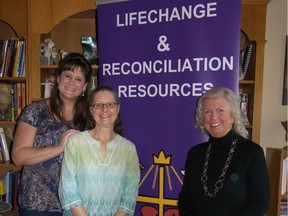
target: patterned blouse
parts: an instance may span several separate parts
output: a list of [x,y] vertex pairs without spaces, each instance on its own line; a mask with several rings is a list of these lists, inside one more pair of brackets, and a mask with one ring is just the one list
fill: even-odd
[[[23,169],[18,199],[20,208],[24,208],[30,210],[34,210],[41,211],[45,210],[53,212],[62,212],[62,210],[58,195],[58,188],[60,175],[60,171],[63,154],[62,154],[54,158],[34,165],[23,166]],[[34,148],[41,148],[58,145],[62,133],[69,129],[65,124],[64,124],[55,120],[51,113],[46,100],[34,102],[26,107],[20,117],[20,121],[27,123],[32,126],[37,128],[37,131],[34,143]]]
[[59,196],[64,209],[64,216],[68,216],[72,215],[70,209],[78,205],[83,205],[89,216],[113,216],[119,209],[133,216],[138,193],[138,186],[140,177],[140,173],[138,157],[134,144],[118,134],[113,140],[107,144],[107,154],[104,159],[101,155],[101,148],[100,143],[91,137],[88,130],[80,133],[71,135],[68,140],[64,153],[59,190]]

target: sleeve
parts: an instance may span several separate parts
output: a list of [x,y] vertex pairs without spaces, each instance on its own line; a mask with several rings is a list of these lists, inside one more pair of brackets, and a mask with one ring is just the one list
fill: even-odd
[[58,192],[60,201],[63,208],[63,209],[68,210],[76,206],[81,205],[82,205],[82,201],[77,191],[77,185],[76,178],[77,170],[75,158],[77,153],[77,151],[71,140],[71,138],[69,138],[66,146],[64,151],[64,155],[62,163],[60,179],[59,188]]
[[41,105],[39,104],[40,103],[34,102],[29,105],[25,107],[25,108],[21,114],[19,118],[19,121],[22,121],[34,127],[36,127],[38,126],[39,118],[39,112],[41,112],[41,108],[40,110]]
[[127,163],[126,171],[123,183],[123,193],[121,199],[120,205],[119,206],[119,210],[126,212],[129,215],[134,215],[134,212],[138,195],[138,189],[140,178],[140,171],[138,155],[136,149],[136,148],[133,144],[129,149],[129,151],[127,155]]
[[185,166],[185,172],[182,189],[181,190],[179,194],[178,205],[178,209],[181,216],[193,216],[194,214],[194,207],[193,200],[189,191],[189,181],[191,177],[190,166],[192,164],[193,164],[191,160],[192,156],[191,155],[191,151],[189,151],[189,152],[186,159]]
[[269,176],[266,162],[263,150],[260,146],[256,146],[261,150],[258,150],[256,155],[254,157],[249,170],[248,171],[248,177],[247,181],[248,185],[248,200],[247,205],[243,207],[239,212],[238,210],[236,216],[243,216],[241,215],[250,216],[263,216],[267,212],[269,205],[270,192],[269,185]]

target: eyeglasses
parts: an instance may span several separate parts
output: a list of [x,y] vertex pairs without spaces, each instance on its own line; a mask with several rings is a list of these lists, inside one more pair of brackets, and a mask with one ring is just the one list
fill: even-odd
[[105,104],[101,103],[96,103],[92,105],[91,106],[96,109],[103,109],[104,107],[104,106],[108,109],[112,109],[117,105],[119,104],[115,102],[109,102]]

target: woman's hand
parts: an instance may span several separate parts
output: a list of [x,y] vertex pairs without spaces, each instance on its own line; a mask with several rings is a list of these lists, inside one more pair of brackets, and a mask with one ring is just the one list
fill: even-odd
[[73,208],[71,208],[71,213],[72,211],[73,216],[88,216],[88,214],[85,209],[82,205],[79,205]]
[[128,214],[126,212],[118,210],[114,216],[128,216]]
[[79,132],[78,130],[71,129],[67,131],[62,134],[59,142],[58,146],[60,149],[61,154],[64,150],[68,140],[69,136],[76,133],[80,133]]

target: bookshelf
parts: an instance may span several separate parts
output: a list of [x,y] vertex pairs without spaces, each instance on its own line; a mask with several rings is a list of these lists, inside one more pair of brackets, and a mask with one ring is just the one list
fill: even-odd
[[280,215],[280,202],[284,200],[288,201],[287,200],[287,192],[286,190],[286,194],[281,195],[281,186],[283,175],[282,177],[283,161],[287,156],[287,148],[267,148],[266,151],[266,159],[269,172],[270,182],[270,204],[267,216],[276,216]]
[[[28,32],[27,19],[27,1],[13,0],[1,0],[0,15],[0,20],[3,22],[0,22],[0,40],[11,39],[12,36],[19,36],[27,39]],[[3,127],[5,130],[5,134],[9,144],[11,145],[12,134],[15,126],[15,121],[8,121],[0,120],[0,127]],[[25,77],[0,77],[0,84],[8,84],[25,83],[26,88],[28,84],[27,76]],[[16,166],[11,163],[3,163],[0,159],[0,177],[5,177],[7,170],[21,170],[22,166]],[[8,211],[10,212],[1,213],[1,215],[6,216],[15,216],[19,215],[18,213],[13,211]],[[28,89],[27,87],[24,93],[28,94]]]
[[[25,40],[27,36],[27,21],[22,17],[26,17],[26,1],[17,1],[13,0],[11,1],[1,1],[0,16],[0,40],[11,40],[12,37],[23,37]],[[15,119],[5,119],[4,117],[0,119],[0,127],[4,128],[6,138],[7,138],[8,143],[10,149],[11,143],[12,135],[15,125]],[[0,85],[18,85],[23,84],[27,85],[27,81],[26,77],[12,77],[8,76],[2,77],[1,75],[0,80]],[[0,176],[5,176],[6,170],[11,169],[18,170],[22,168],[19,166],[15,166],[12,164],[4,164],[0,159]],[[12,11],[16,5],[15,14],[8,12],[6,11],[8,10]],[[27,88],[22,92],[25,98]],[[7,106],[2,104],[2,108]]]
[[266,12],[267,6],[270,0],[242,0],[241,23],[241,28],[248,36],[250,41],[256,41],[256,48],[255,65],[253,69],[248,71],[245,79],[239,81],[239,92],[248,93],[248,119],[250,123],[246,127],[250,135],[250,139],[255,142],[260,144],[260,137],[261,117],[262,97],[263,79],[264,57],[264,50],[266,41],[265,38]]

